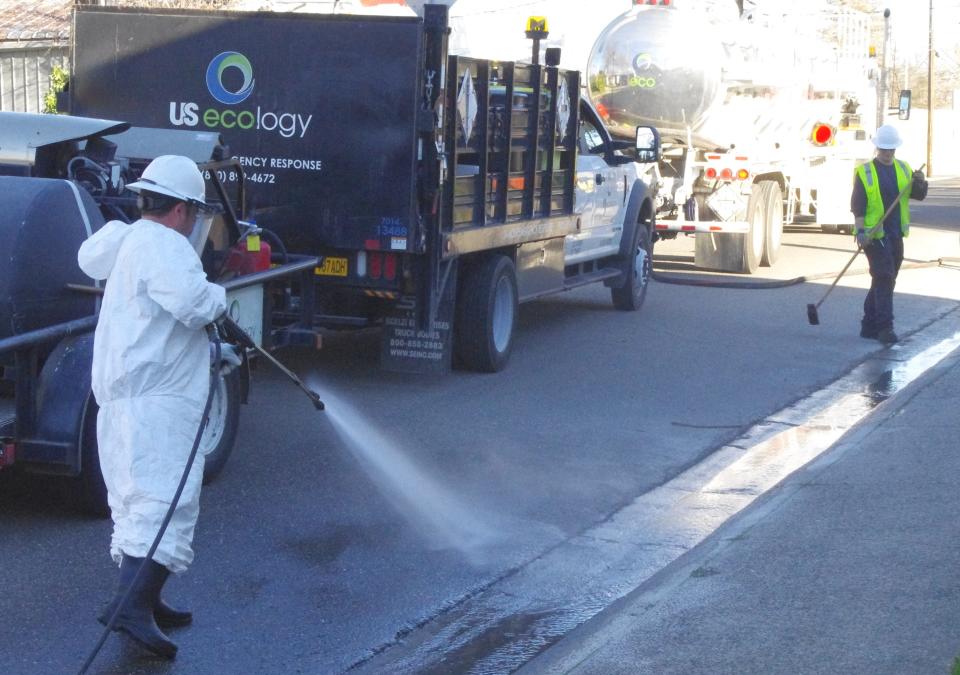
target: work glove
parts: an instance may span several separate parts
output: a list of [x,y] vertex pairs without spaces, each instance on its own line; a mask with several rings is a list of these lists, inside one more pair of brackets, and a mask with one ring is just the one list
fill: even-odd
[[[224,377],[242,364],[242,358],[241,347],[227,342],[220,342],[220,365],[221,373]],[[209,343],[210,354],[211,365],[216,357],[216,346],[213,341]]]
[[221,343],[221,374],[225,377],[242,364],[242,355],[239,346],[229,343]]
[[926,181],[923,171],[917,170],[912,173],[912,179],[914,182],[921,183]]
[[862,230],[857,230],[856,235],[856,242],[859,247],[865,249],[871,244],[871,240],[868,236],[866,232]]

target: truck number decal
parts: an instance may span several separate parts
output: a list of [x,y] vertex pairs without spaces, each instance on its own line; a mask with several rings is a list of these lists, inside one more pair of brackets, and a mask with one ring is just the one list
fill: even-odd
[[408,234],[408,228],[402,224],[400,217],[382,217],[380,223],[377,228],[378,235],[386,237],[406,237]]

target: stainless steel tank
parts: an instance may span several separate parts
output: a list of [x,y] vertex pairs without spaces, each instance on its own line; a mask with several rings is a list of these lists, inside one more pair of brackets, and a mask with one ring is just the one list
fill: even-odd
[[634,126],[641,124],[657,126],[664,134],[685,134],[688,127],[695,133],[701,129],[711,111],[721,103],[725,90],[722,81],[725,53],[716,31],[696,12],[657,7],[638,6],[611,22],[598,38],[590,55],[587,69],[589,97],[606,118],[612,131],[619,135],[632,135]]

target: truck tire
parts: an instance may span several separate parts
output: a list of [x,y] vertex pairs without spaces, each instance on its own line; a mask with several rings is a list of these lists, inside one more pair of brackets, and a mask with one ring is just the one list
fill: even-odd
[[[765,232],[765,211],[763,198],[767,192],[754,184],[746,210],[745,219],[748,224],[748,231],[742,234],[724,233],[711,236],[703,246],[704,255],[701,259],[701,237],[707,235],[698,235],[696,259],[704,261],[697,263],[708,268],[737,273],[752,274],[757,270],[764,252]],[[711,250],[712,245],[716,250]]]
[[652,247],[650,230],[642,223],[637,229],[634,259],[631,261],[627,280],[621,288],[611,288],[611,295],[613,304],[616,309],[624,311],[636,311],[640,309],[644,302],[652,271]]
[[239,368],[235,368],[226,376],[220,375],[217,388],[212,402],[208,422],[204,429],[198,452],[205,456],[204,473],[204,484],[211,482],[223,469],[233,450],[237,434],[241,401],[241,385]]
[[784,221],[783,214],[782,191],[778,183],[774,181],[762,181],[760,185],[764,202],[764,243],[763,254],[760,262],[761,266],[773,266],[779,257],[781,247]]
[[758,185],[754,186],[748,202],[746,218],[749,225],[748,232],[737,236],[741,247],[741,266],[739,272],[751,275],[757,271],[763,254],[766,235],[765,231],[766,215],[765,201],[766,191]]
[[506,366],[513,346],[518,304],[518,289],[514,264],[509,258],[503,255],[491,255],[470,268],[461,280],[456,306],[455,329],[455,351],[459,365],[469,370],[484,372],[498,372]]

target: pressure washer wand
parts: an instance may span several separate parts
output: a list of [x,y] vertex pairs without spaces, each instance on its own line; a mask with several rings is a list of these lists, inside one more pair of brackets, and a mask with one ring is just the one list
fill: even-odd
[[259,345],[238,325],[228,316],[224,316],[218,321],[223,325],[226,336],[236,342],[243,347],[255,350],[270,362],[306,394],[318,411],[323,411],[325,407],[318,394],[306,386],[295,373],[290,370],[271,354]]

